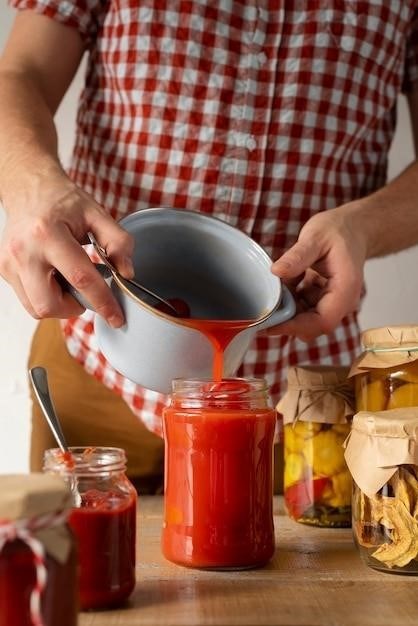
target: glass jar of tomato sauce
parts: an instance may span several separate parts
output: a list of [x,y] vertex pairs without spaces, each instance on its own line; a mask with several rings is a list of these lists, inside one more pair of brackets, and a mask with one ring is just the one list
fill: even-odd
[[59,477],[35,473],[28,475],[0,475],[0,626],[32,626],[36,624],[44,626],[76,626],[78,610],[77,587],[77,556],[74,536],[66,523],[72,502],[71,492]]
[[351,421],[354,410],[354,392],[352,382],[347,379],[349,368],[330,366],[306,366],[289,368],[288,375],[288,389],[276,408],[283,415],[284,429],[284,498],[288,514],[294,520],[302,523],[324,527],[349,527],[351,523],[351,503],[352,483],[350,473],[345,462],[343,444],[350,431]]
[[270,403],[266,383],[262,380],[229,379],[219,382],[196,380],[174,380],[170,405],[164,410],[165,462],[165,487],[162,547],[164,556],[169,560],[181,565],[199,568],[228,569],[243,569],[261,566],[268,562],[274,553],[274,533],[272,507],[273,483],[273,441],[276,419],[276,414]]
[[135,586],[135,554],[137,493],[126,475],[126,457],[123,449],[108,447],[71,447],[69,453],[64,454],[58,449],[46,450],[44,460],[44,471],[60,474],[72,486],[75,504],[69,517],[69,523],[77,539],[80,565],[79,594],[81,608],[85,610],[113,607],[119,605],[129,597]]
[[350,376],[355,376],[356,400],[356,411],[380,411],[413,406],[418,406],[418,326],[393,326],[368,330],[363,333],[361,338],[364,350],[351,369]]

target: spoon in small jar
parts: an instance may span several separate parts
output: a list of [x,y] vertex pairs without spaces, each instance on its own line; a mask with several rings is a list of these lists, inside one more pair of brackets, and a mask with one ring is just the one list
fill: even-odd
[[139,283],[135,280],[126,278],[121,275],[111,262],[105,250],[97,241],[92,232],[87,233],[89,239],[101,261],[104,263],[113,276],[115,276],[120,280],[128,285],[134,295],[138,294],[135,292],[140,292],[139,299],[143,298],[144,294],[146,295],[148,300],[151,300],[152,305],[175,317],[180,317],[179,312],[169,301],[163,298]]
[[[36,396],[45,418],[48,423],[60,449],[67,457],[71,455],[57,415],[55,410],[49,390],[47,374],[45,368],[37,366],[29,369],[29,377],[33,387]],[[71,479],[71,486],[75,501],[77,507],[81,505],[82,499],[78,489],[76,474],[72,474]]]

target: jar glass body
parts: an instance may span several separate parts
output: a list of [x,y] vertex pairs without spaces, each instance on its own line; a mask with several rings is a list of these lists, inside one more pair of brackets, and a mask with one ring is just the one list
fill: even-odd
[[76,488],[81,497],[72,510],[68,520],[77,540],[80,566],[79,587],[80,605],[82,609],[97,609],[117,606],[129,597],[135,586],[136,509],[137,495],[135,489],[125,474],[126,460],[124,451],[117,448],[94,447],[88,448],[70,448],[70,455],[63,455],[59,449],[46,450],[44,461],[44,471],[57,473],[63,476],[73,489]]
[[418,536],[416,516],[418,509],[418,465],[401,465],[388,483],[376,494],[370,497],[363,493],[355,482],[353,489],[353,529],[355,541],[361,556],[365,563],[375,569],[386,572],[418,575]]
[[418,361],[414,361],[387,368],[374,368],[366,372],[357,375],[355,379],[356,399],[356,407],[357,411],[377,411],[414,406],[418,406]]
[[[33,552],[28,545],[18,538],[5,544],[0,554],[0,626],[33,626],[30,608],[30,600],[31,594],[37,583],[37,577]],[[47,553],[45,555],[45,564],[47,572],[47,579],[46,586],[41,596],[41,610],[44,626],[76,626],[78,610],[77,575],[77,563],[75,541],[71,532],[67,529],[72,538],[72,544],[66,561],[62,564]]]
[[352,480],[344,458],[343,443],[350,431],[350,422],[332,424],[307,421],[298,421],[284,425],[284,431],[284,499],[289,516],[296,521],[324,527],[349,527],[351,523],[351,506]]
[[270,404],[264,380],[229,379],[221,382],[174,380],[170,406],[164,410],[165,471],[164,520],[162,538],[162,551],[167,559],[181,565],[200,568],[239,569],[261,566],[270,560],[274,552],[273,501],[273,442],[276,419],[276,413]]

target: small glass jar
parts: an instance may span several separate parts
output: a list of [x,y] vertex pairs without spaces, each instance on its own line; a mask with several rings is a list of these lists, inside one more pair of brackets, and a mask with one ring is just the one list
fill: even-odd
[[174,380],[170,405],[164,410],[165,462],[165,487],[162,550],[167,559],[181,565],[199,568],[228,569],[242,569],[258,567],[267,563],[275,551],[272,504],[273,490],[273,441],[276,419],[276,414],[270,403],[266,383],[262,380],[228,379],[220,382],[196,380]]
[[395,326],[368,330],[362,334],[363,353],[358,360],[353,371],[355,373],[356,405],[356,411],[380,411],[413,406],[418,406],[418,326]]
[[343,444],[350,431],[351,419],[354,409],[354,396],[351,382],[347,381],[348,369],[324,366],[290,368],[288,372],[288,390],[277,407],[284,417],[284,499],[289,516],[298,522],[325,527],[349,527],[351,523],[351,505],[352,483],[350,473],[345,462]]
[[85,610],[107,608],[120,605],[129,597],[135,586],[136,511],[137,497],[136,490],[126,476],[126,457],[123,449],[108,447],[72,447],[69,454],[64,454],[58,449],[46,450],[44,458],[44,471],[58,474],[64,477],[72,487],[76,505],[70,514],[69,523],[78,541],[80,569],[79,592],[81,608]]
[[408,409],[398,409],[379,412],[361,412],[355,415],[351,434],[346,449],[346,456],[354,481],[352,510],[354,539],[364,562],[371,567],[380,571],[418,575],[418,407]]
[[0,626],[32,626],[37,623],[46,626],[76,626],[78,610],[77,585],[77,557],[74,537],[65,520],[71,506],[71,495],[64,482],[56,477],[50,477],[39,474],[0,476]]

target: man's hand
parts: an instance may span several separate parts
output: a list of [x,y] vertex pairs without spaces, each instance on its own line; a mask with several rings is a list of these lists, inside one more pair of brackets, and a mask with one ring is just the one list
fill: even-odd
[[77,30],[29,10],[18,13],[5,49],[0,59],[0,133],[2,144],[0,155],[0,196],[8,217],[0,248],[0,274],[10,283],[28,312],[35,318],[76,316],[83,310],[73,297],[62,290],[54,276],[57,269],[113,327],[121,326],[124,320],[119,304],[83,249],[82,244],[87,242],[86,232],[91,231],[122,275],[132,277],[131,256],[134,242],[90,196],[76,187],[63,171],[58,158],[56,131],[53,116],[78,67],[84,52],[84,44]]
[[363,270],[367,252],[366,243],[362,230],[355,229],[350,219],[350,204],[336,209],[317,214],[306,223],[300,232],[298,241],[272,265],[272,272],[283,280],[290,288],[295,296],[297,305],[297,313],[294,318],[267,331],[270,335],[283,334],[295,336],[305,341],[309,341],[320,335],[332,332],[345,316],[352,311],[357,310],[363,286]]
[[56,269],[91,303],[97,313],[104,317],[111,326],[118,327],[124,323],[123,314],[111,291],[90,260],[81,244],[88,243],[87,232],[92,231],[120,273],[126,277],[133,277],[131,258],[133,247],[133,241],[130,235],[118,226],[94,200],[74,185],[63,172],[57,171],[44,178],[35,176],[30,184],[26,183],[22,192],[13,195],[9,202],[14,206],[9,208],[5,198],[5,207],[8,217],[0,249],[0,274],[10,283],[27,311],[35,318],[55,317],[62,318],[79,315],[83,309],[68,292],[63,292],[54,276]]

